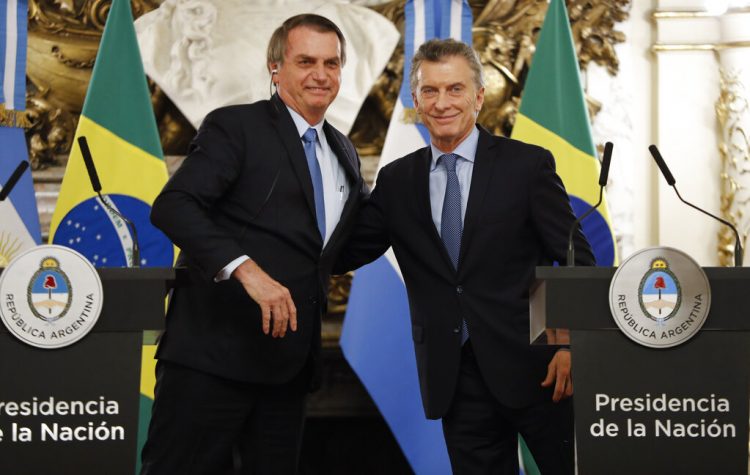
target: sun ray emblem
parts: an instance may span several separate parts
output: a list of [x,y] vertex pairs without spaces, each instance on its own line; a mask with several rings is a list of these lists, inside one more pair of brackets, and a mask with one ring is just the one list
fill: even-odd
[[0,231],[0,267],[5,268],[9,263],[20,251],[22,245],[21,240],[6,231]]

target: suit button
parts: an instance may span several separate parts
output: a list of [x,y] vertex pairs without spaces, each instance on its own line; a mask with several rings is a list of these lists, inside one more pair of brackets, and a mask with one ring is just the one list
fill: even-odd
[[453,333],[456,334],[460,333],[460,331],[461,331],[459,327],[457,327],[453,329]]
[[462,286],[460,285],[456,287],[456,293],[459,295],[463,294],[464,291]]
[[313,304],[317,304],[317,298],[313,297],[309,297],[309,302]]

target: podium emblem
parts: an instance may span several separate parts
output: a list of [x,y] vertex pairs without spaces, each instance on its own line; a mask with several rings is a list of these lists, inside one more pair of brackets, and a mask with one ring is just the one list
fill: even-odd
[[73,344],[89,333],[96,323],[102,308],[103,296],[102,286],[98,273],[87,259],[72,249],[56,245],[34,247],[16,256],[8,265],[0,276],[0,319],[11,334],[26,344],[45,349],[61,348]]
[[53,322],[65,316],[70,308],[71,300],[71,287],[69,279],[60,267],[58,260],[53,257],[49,256],[43,259],[38,270],[31,279],[28,288],[28,303],[33,314],[38,318],[46,322]]
[[686,342],[696,334],[703,325],[710,309],[711,295],[708,279],[702,269],[690,256],[676,249],[664,247],[639,250],[621,264],[612,279],[609,296],[611,313],[620,330],[629,338],[642,345],[654,348],[669,348]]
[[679,281],[669,269],[668,260],[662,257],[658,257],[651,262],[650,268],[644,275],[639,288],[639,303],[644,314],[657,322],[663,322],[674,316],[680,308],[681,302],[681,291]]

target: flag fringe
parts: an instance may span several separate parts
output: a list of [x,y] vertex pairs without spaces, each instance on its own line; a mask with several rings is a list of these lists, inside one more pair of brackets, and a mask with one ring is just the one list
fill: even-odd
[[421,117],[415,108],[404,108],[402,116],[402,123],[407,124],[415,124],[422,123]]
[[0,126],[7,127],[15,127],[27,129],[32,126],[31,120],[30,120],[26,111],[19,111],[5,108],[4,104],[0,104]]

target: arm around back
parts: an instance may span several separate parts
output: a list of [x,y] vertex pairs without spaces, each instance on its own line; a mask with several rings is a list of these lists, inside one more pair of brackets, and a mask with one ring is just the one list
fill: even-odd
[[360,267],[373,261],[382,255],[391,246],[386,211],[386,186],[383,176],[385,168],[378,174],[377,183],[384,183],[376,186],[367,199],[363,200],[354,229],[338,257],[333,269],[332,274],[342,274]]

